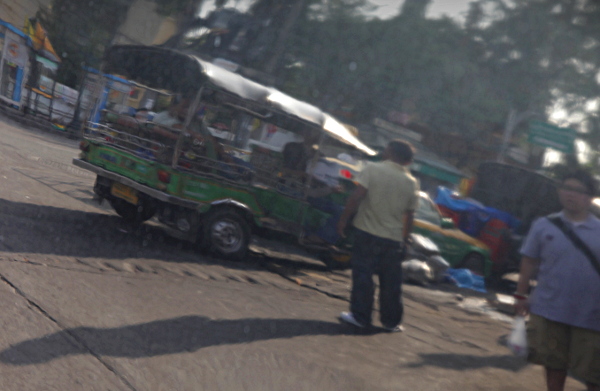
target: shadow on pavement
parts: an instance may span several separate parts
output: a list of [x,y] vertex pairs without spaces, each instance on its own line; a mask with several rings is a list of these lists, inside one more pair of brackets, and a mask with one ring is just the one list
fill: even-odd
[[157,227],[149,224],[143,224],[134,230],[127,226],[119,216],[103,213],[85,212],[71,209],[26,203],[0,199],[0,214],[4,223],[0,226],[0,233],[3,237],[2,246],[6,250],[17,253],[21,252],[78,257],[93,257],[113,259],[156,257],[169,262],[184,262],[180,254],[173,253],[175,249],[182,250],[187,244],[169,237]]
[[[211,258],[205,254],[199,255],[199,251],[193,244],[170,237],[157,223],[145,223],[135,228],[130,227],[117,215],[102,213],[87,212],[64,208],[13,201],[0,198],[0,215],[4,221],[0,223],[0,249],[10,252],[19,253],[23,252],[50,255],[70,256],[83,258],[88,257],[115,259],[140,258],[155,258],[168,262],[177,263],[184,262],[215,263],[235,269],[263,269],[259,264],[264,263],[265,256],[261,254],[251,254],[245,262],[234,262]],[[277,259],[281,266],[317,270],[327,270],[322,264]],[[24,237],[35,237],[37,240],[23,240]]]
[[420,354],[422,362],[413,363],[408,365],[409,368],[418,368],[432,366],[448,369],[464,371],[485,368],[489,367],[502,369],[514,372],[522,370],[528,364],[525,360],[514,356],[510,354],[502,355],[483,356],[479,355],[457,354],[447,353],[445,354]]
[[252,318],[233,320],[214,320],[201,316],[185,316],[176,318],[114,328],[77,327],[34,339],[23,341],[0,352],[0,362],[12,365],[30,365],[48,362],[65,356],[81,354],[92,354],[96,356],[139,358],[194,351],[212,346],[247,343],[258,341],[314,335],[352,335],[349,329],[339,323],[311,320],[285,319],[268,319]]

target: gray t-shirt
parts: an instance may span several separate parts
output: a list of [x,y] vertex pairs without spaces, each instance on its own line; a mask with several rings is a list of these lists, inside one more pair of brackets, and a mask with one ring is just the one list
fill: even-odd
[[[591,330],[600,331],[600,276],[585,255],[565,236],[563,232],[543,216],[534,222],[521,249],[521,255],[541,260],[537,278],[537,285],[531,296],[531,313],[538,315],[551,320]],[[598,259],[600,259],[600,220],[590,214],[583,223],[575,225],[564,218],[563,213],[559,215],[587,245],[591,249]]]

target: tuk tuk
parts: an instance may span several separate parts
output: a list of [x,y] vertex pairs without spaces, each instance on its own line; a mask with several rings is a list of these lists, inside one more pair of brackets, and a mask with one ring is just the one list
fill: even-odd
[[[331,268],[349,266],[348,239],[336,239],[327,243],[308,243],[307,238],[330,225],[354,186],[352,166],[359,166],[363,158],[377,154],[363,143],[346,126],[318,108],[295,99],[273,88],[262,85],[184,52],[158,47],[136,46],[115,46],[107,50],[101,73],[119,77],[136,86],[161,92],[163,107],[152,106],[153,117],[130,114],[141,109],[136,107],[125,113],[97,104],[88,115],[89,120],[84,128],[80,155],[72,163],[97,175],[93,191],[102,199],[106,199],[121,217],[136,224],[155,217],[168,233],[180,239],[196,243],[220,257],[235,259],[244,259],[253,235],[292,241],[315,253]],[[302,172],[289,169],[290,156],[285,156],[287,144],[299,144],[316,135],[316,142]],[[105,81],[95,87],[96,100],[100,103]]]

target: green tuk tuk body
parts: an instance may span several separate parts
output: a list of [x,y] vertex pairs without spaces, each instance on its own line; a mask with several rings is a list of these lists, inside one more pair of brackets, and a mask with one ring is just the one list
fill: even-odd
[[[320,131],[319,151],[329,151],[335,155],[342,150],[371,156],[376,153],[363,144],[343,125],[317,108],[181,52],[154,47],[132,46],[115,46],[107,52],[104,67],[105,73],[116,74],[136,84],[159,89],[164,96],[193,93],[194,101],[188,110],[182,128],[164,127],[150,121],[141,121],[123,113],[116,112],[109,107],[96,107],[89,118],[100,118],[98,122],[90,121],[85,129],[80,158],[72,160],[74,164],[98,174],[94,190],[97,195],[109,201],[119,215],[136,223],[155,217],[176,237],[195,242],[223,257],[240,258],[245,256],[252,234],[279,231],[303,245],[307,232],[317,230],[331,217],[331,213],[315,207],[308,202],[311,185],[317,181],[309,172],[302,180],[291,178],[283,168],[281,152],[284,141],[299,141],[306,131]],[[312,245],[308,247],[325,256],[332,266],[348,265],[349,254],[332,251],[330,246]],[[346,187],[346,192],[325,195],[329,202],[342,206],[353,185],[351,178],[333,178]],[[203,134],[188,131],[200,111]],[[227,158],[215,157],[215,140],[221,144]],[[232,120],[229,125],[222,122],[223,112]],[[319,157],[329,164],[328,157],[321,153]],[[332,162],[334,174],[337,166]],[[213,157],[208,151],[213,147]]]

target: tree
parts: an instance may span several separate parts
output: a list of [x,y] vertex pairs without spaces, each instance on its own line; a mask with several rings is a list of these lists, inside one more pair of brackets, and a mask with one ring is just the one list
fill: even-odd
[[[38,14],[42,24],[47,28],[48,34],[55,46],[57,53],[63,58],[57,74],[57,81],[71,87],[77,87],[80,80],[82,66],[89,66],[98,67],[106,46],[109,45],[118,27],[125,19],[128,10],[133,0],[107,0],[91,2],[83,2],[76,0],[53,0],[51,10],[41,10]],[[107,19],[114,23],[106,23]]]
[[[37,16],[48,30],[48,34],[62,58],[62,62],[57,75],[57,81],[75,88],[79,82],[82,65],[98,67],[106,47],[110,45],[118,29],[127,17],[127,12],[135,0],[105,0],[88,2],[77,0],[53,0],[50,9],[41,9]],[[173,16],[177,19],[180,26],[185,26],[193,20],[197,10],[204,0],[153,0],[156,4],[156,13],[167,16]]]
[[[448,17],[432,20],[425,17],[429,1],[413,0],[404,2],[399,15],[387,20],[367,19],[362,12],[372,6],[367,0],[255,0],[247,14],[223,7],[204,20],[190,20],[202,0],[155,0],[161,13],[175,15],[180,22],[184,46],[175,46],[187,50],[209,51],[213,57],[225,57],[245,67],[268,72],[276,77],[278,88],[332,112],[344,114],[354,125],[369,122],[375,117],[384,117],[391,111],[401,112],[413,122],[423,124],[434,133],[451,133],[474,145],[482,144],[492,132],[503,130],[508,118],[524,118],[531,113],[543,114],[559,96],[567,110],[585,112],[586,104],[600,92],[596,77],[600,70],[599,33],[600,9],[593,0],[479,0],[472,2],[464,27]],[[63,46],[51,36],[59,52],[75,59],[73,69],[77,69],[81,61],[80,45],[67,46],[83,37],[92,43],[93,60],[108,42],[116,27],[103,25],[103,16],[98,17],[74,0],[53,0],[58,7],[71,7],[71,18],[57,12],[52,29],[57,34],[66,29]],[[591,118],[579,131],[591,142],[598,144],[600,129]],[[132,0],[105,0],[102,9],[106,11],[106,4],[113,4],[123,17]],[[528,123],[523,119],[514,126],[516,136],[522,135]],[[191,40],[186,31],[203,29],[204,33]],[[467,155],[456,157],[458,164],[469,164]],[[226,30],[210,29],[225,20]],[[439,153],[448,154],[452,152],[439,145]],[[73,23],[73,15],[81,19]]]
[[424,19],[426,14],[427,9],[431,2],[431,0],[405,0],[401,7],[401,13],[403,16],[411,18]]
[[339,13],[322,14],[304,23],[296,38],[293,57],[301,66],[292,68],[296,78],[304,82],[298,86],[301,95],[314,101],[317,96],[318,104],[333,111],[341,106],[351,109],[357,122],[367,122],[375,116],[384,116],[391,110],[410,111],[414,118],[427,123],[435,128],[449,132],[473,132],[472,137],[476,138],[477,128],[472,123],[501,120],[496,113],[497,101],[483,71],[478,68],[477,59],[481,50],[457,24],[448,19],[436,20],[417,18],[411,13],[388,20],[366,20],[358,15]]
[[[509,104],[509,111],[520,113],[531,112],[544,114],[556,99],[560,98],[567,111],[582,111],[587,101],[599,95],[599,86],[596,80],[600,64],[600,58],[596,49],[600,15],[600,10],[594,1],[559,0],[531,1],[518,0],[510,3],[502,0],[481,0],[477,8],[472,8],[469,21],[470,33],[483,44],[485,56],[481,58],[481,66],[489,71],[496,94]],[[523,122],[517,133],[525,131],[527,122]],[[483,9],[492,10],[486,13]]]

